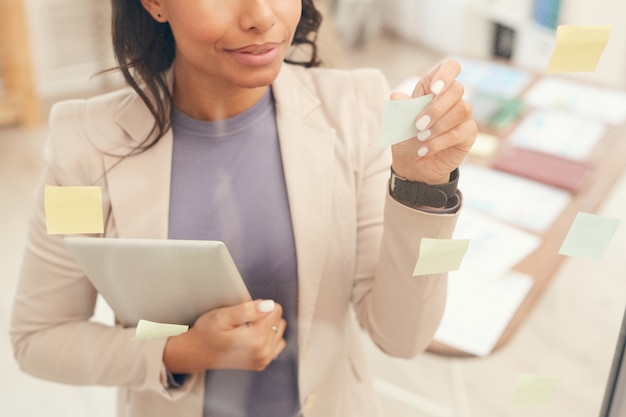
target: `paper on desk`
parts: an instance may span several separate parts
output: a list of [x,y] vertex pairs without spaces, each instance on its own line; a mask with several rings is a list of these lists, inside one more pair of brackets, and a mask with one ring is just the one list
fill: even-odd
[[528,276],[518,272],[510,271],[497,278],[489,277],[463,271],[449,273],[447,299],[443,318],[433,338],[446,345],[480,357],[485,357],[490,354],[515,313],[533,285],[533,280]]
[[582,212],[579,212],[567,234],[563,243],[559,251],[562,255],[600,260],[604,253],[620,222],[619,220]]
[[433,95],[429,94],[421,97],[415,98],[385,101],[383,111],[381,147],[388,146],[413,138],[417,135],[417,130],[415,126],[417,116],[432,100]]
[[552,399],[560,381],[560,377],[528,374],[521,374],[518,376],[517,387],[512,402],[514,406],[545,405]]
[[544,77],[531,88],[525,96],[528,106],[545,109],[557,109],[574,113],[579,116],[614,125],[618,125],[626,121],[626,93],[618,90],[590,85],[557,77]]
[[46,186],[44,193],[44,200],[47,234],[72,234],[95,233],[102,233],[104,229],[101,188],[88,186],[72,187]]
[[495,135],[479,132],[476,137],[473,145],[470,150],[470,154],[481,157],[491,157],[496,151],[499,145],[499,140]]
[[488,356],[532,286],[532,278],[510,270],[531,253],[541,244],[541,239],[536,235],[510,226],[470,208],[466,207],[459,217],[453,237],[467,237],[471,240],[463,264],[463,270],[449,273],[448,298],[443,319],[434,338],[447,345],[477,356]]
[[441,273],[458,270],[469,245],[469,240],[465,239],[440,239],[422,238],[420,245],[420,250],[419,257],[413,272],[413,276]]
[[559,25],[557,29],[555,46],[546,71],[548,73],[585,72],[590,72],[595,70],[608,41],[611,30],[609,26]]
[[540,233],[547,230],[571,200],[570,194],[563,190],[534,181],[492,169],[467,163],[464,163],[461,169],[461,175],[459,181],[459,186],[463,191],[464,202],[466,206],[474,208],[484,213],[534,232]]
[[186,325],[168,324],[159,323],[146,320],[139,320],[133,340],[141,340],[155,338],[175,336],[187,332],[190,327]]
[[511,226],[469,207],[465,207],[458,219],[453,238],[467,238],[470,242],[463,263],[463,272],[482,277],[499,277],[505,274],[540,246],[542,240],[537,235]]
[[535,110],[523,120],[507,140],[512,145],[546,153],[557,155],[565,158],[582,161],[587,160],[595,147],[607,130],[607,126],[603,123],[594,120],[590,120],[571,113],[555,110]]
[[528,72],[521,69],[487,60],[477,60],[459,57],[455,59],[461,64],[461,72],[457,80],[462,83],[467,90],[479,92],[485,94],[490,94],[505,98],[513,98],[518,96],[528,85],[532,79]]

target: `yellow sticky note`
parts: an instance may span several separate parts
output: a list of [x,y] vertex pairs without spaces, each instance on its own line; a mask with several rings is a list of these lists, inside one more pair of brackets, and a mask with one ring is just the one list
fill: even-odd
[[474,144],[470,150],[470,154],[482,157],[490,157],[495,153],[499,146],[499,141],[497,137],[493,135],[488,134],[479,132],[476,137]]
[[465,239],[440,239],[422,238],[420,246],[420,251],[418,260],[414,269],[413,276],[448,272],[458,270],[469,246],[469,240]]
[[104,227],[102,205],[102,192],[100,187],[87,186],[79,187],[68,187],[46,186],[45,191],[45,211],[47,231],[48,234],[72,234],[95,233],[103,233]]
[[551,400],[560,382],[560,378],[552,376],[544,376],[528,374],[521,374],[518,378],[516,391],[512,402],[514,406],[545,405]]
[[608,41],[611,30],[609,26],[590,26],[568,25],[562,25],[557,27],[556,43],[546,71],[548,74],[555,73],[580,72],[590,72],[595,70],[598,63]]
[[139,320],[133,340],[139,340],[155,338],[175,336],[187,332],[190,326],[185,325],[167,324],[149,321],[147,320]]
[[417,116],[432,100],[433,96],[430,94],[416,98],[395,100],[389,100],[384,103],[383,111],[381,147],[388,146],[416,137],[417,131],[415,125]]

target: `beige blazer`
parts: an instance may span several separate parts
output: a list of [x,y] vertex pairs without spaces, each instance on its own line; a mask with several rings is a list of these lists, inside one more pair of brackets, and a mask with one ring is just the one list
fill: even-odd
[[[362,337],[363,329],[380,349],[393,356],[411,357],[423,351],[430,342],[443,313],[446,289],[446,276],[411,277],[422,237],[450,238],[458,215],[435,215],[409,209],[387,196],[390,151],[379,146],[382,105],[389,92],[383,76],[376,70],[343,71],[285,66],[273,86],[277,110],[277,121],[296,246],[299,287],[299,394],[304,417],[377,416],[373,387]],[[134,330],[91,322],[97,293],[63,246],[62,237],[46,235],[42,188],[47,185],[102,185],[106,236],[167,239],[172,134],[170,130],[152,149],[119,162],[119,157],[147,136],[153,123],[149,112],[132,90],[125,89],[102,96],[60,103],[51,111],[49,140],[45,152],[47,167],[38,189],[12,317],[12,339],[17,360],[23,370],[37,377],[69,384],[118,386],[119,416],[202,416],[204,385],[203,375],[192,375],[181,389],[168,388],[162,358],[165,339],[131,341]]]

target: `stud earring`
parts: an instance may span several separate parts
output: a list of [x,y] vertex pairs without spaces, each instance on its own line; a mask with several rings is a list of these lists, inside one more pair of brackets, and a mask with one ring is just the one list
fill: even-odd
[[162,17],[161,13],[157,13],[157,17],[160,18]]

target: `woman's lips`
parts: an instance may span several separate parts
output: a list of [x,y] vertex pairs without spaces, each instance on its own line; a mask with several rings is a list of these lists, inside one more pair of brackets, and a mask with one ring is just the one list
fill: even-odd
[[247,65],[258,66],[266,65],[274,61],[279,51],[277,43],[269,43],[261,45],[252,45],[228,51],[235,59]]

